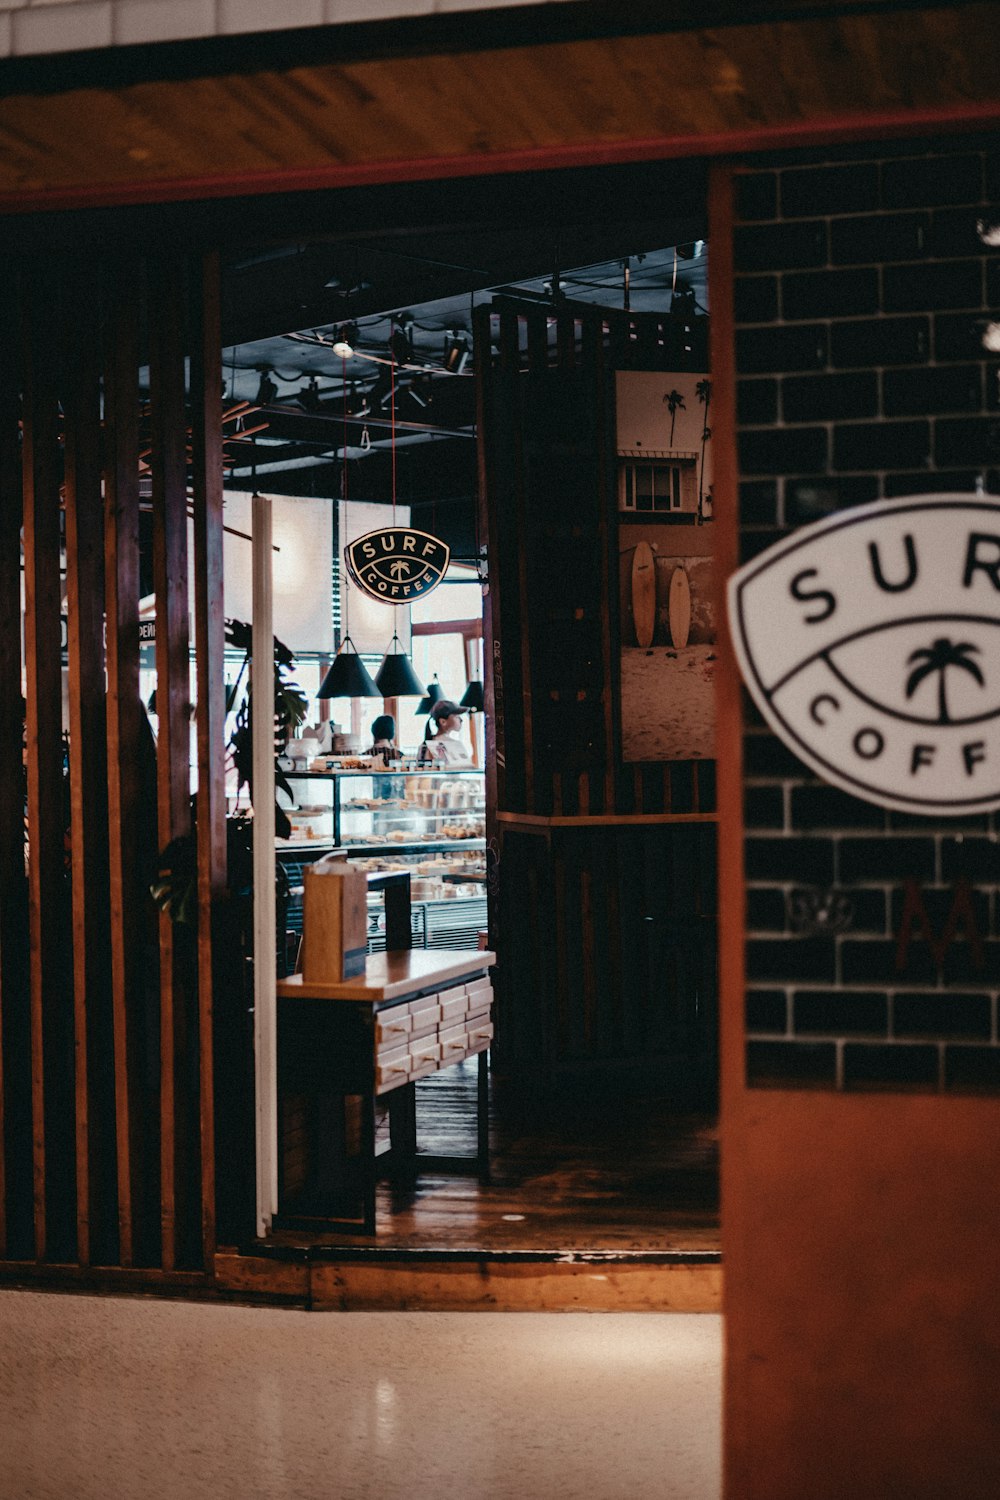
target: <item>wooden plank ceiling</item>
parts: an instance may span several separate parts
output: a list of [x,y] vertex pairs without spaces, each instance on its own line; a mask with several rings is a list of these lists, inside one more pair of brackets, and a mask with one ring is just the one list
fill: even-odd
[[[113,86],[20,87],[13,73],[0,106],[0,211],[239,193],[495,170],[578,159],[616,159],[616,155],[689,155],[803,140],[832,124],[893,128],[943,119],[989,119],[1000,97],[995,4],[981,3],[930,8],[883,9],[658,33],[575,38],[522,45],[312,62],[276,67],[193,76],[126,79]],[[301,56],[330,55],[332,31],[317,29],[315,47]]]

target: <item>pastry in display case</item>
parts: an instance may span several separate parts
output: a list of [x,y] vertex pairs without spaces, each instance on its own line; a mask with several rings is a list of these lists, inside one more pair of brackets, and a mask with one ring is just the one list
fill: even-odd
[[[292,827],[292,838],[279,842],[279,857],[289,871],[333,849],[343,849],[353,865],[367,872],[407,871],[411,877],[414,946],[456,945],[473,947],[486,922],[485,875],[485,779],[482,770],[431,770],[423,767],[397,770],[338,768],[329,770],[284,773],[295,800],[282,799]],[[384,926],[379,895],[371,898],[369,934],[373,951],[379,947]],[[300,883],[292,872],[293,889]]]
[[282,800],[293,830],[286,847],[318,844],[361,852],[376,848],[419,850],[436,846],[468,848],[485,839],[485,777],[480,770],[435,771],[417,770],[366,772],[342,769],[318,772],[285,772],[285,777],[292,789],[294,801]]

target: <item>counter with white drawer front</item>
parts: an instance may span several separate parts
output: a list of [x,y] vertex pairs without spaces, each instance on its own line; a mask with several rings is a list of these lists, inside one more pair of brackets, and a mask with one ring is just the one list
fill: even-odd
[[[275,1227],[313,1227],[375,1233],[375,1190],[380,1168],[389,1167],[397,1181],[411,1180],[419,1169],[475,1171],[483,1181],[488,1178],[487,1051],[493,1034],[492,991],[488,973],[496,958],[492,952],[407,949],[369,955],[365,973],[337,984],[305,983],[299,974],[278,982],[279,1206]],[[415,1081],[472,1056],[478,1056],[477,1153],[468,1157],[425,1156],[416,1151]],[[392,1142],[388,1153],[376,1158],[376,1100],[386,1097]]]

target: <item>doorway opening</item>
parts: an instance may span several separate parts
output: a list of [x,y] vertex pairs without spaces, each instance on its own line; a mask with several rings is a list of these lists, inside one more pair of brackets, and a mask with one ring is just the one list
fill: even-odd
[[[341,194],[298,232],[258,233],[224,249],[222,351],[227,403],[242,410],[225,477],[227,513],[262,491],[275,507],[275,634],[289,650],[308,709],[278,759],[289,837],[279,841],[278,975],[297,965],[305,868],[335,849],[365,871],[410,874],[412,945],[434,952],[490,947],[497,953],[490,1080],[491,1182],[442,1170],[381,1184],[374,1236],[329,1228],[317,1207],[316,1162],[330,1148],[356,1155],[362,1135],[348,1099],[332,1127],[309,1100],[287,1089],[277,1102],[279,1205],[269,1244],[643,1252],[718,1250],[716,923],[713,701],[715,642],[705,180],[700,166],[658,164]],[[345,545],[381,525],[411,526],[447,542],[451,566],[434,594],[392,607],[365,598],[342,565]],[[441,1158],[475,1148],[478,1062],[474,1057],[416,1080],[416,1124],[422,1148]],[[413,665],[421,696],[318,696],[346,635],[373,677],[394,637]],[[418,763],[434,698],[459,705],[466,761],[444,776]],[[377,718],[389,717],[402,759],[376,778],[365,756]],[[226,564],[227,615],[251,557],[234,539]],[[386,948],[386,912],[370,899],[368,951]],[[390,1098],[376,1101],[376,1151],[390,1148]],[[318,525],[328,541],[319,547],[298,535]]]

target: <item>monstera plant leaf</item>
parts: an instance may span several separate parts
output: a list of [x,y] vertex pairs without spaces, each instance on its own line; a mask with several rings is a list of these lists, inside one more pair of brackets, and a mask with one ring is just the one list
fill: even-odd
[[[226,715],[236,714],[233,728],[227,747],[237,777],[238,793],[246,788],[253,803],[252,724],[252,682],[243,683],[251,660],[252,628],[248,622],[228,618],[225,627],[226,641],[245,655],[235,682],[226,685]],[[177,923],[197,922],[196,845],[194,833],[173,840],[159,855],[156,877],[149,888],[157,904]],[[291,675],[295,665],[294,655],[283,642],[274,637],[274,748],[276,757],[284,752],[289,736],[306,719],[309,701]],[[252,886],[252,821],[241,813],[227,819],[228,881],[231,892]],[[275,803],[275,831],[278,838],[286,839],[291,836],[291,824],[284,810]],[[281,770],[275,766],[275,784],[292,799],[291,788]]]
[[196,840],[192,834],[185,834],[171,841],[158,856],[156,873],[150,891],[156,903],[175,923],[193,925],[197,924],[197,887]]

